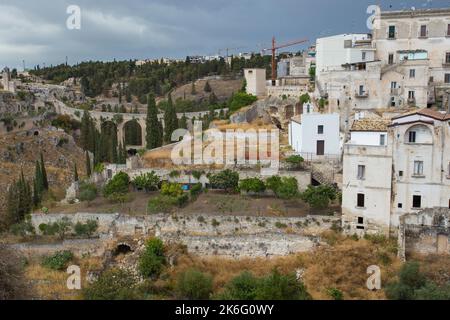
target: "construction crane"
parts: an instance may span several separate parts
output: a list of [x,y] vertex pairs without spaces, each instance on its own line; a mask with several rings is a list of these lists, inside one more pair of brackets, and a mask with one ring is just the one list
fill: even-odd
[[279,49],[289,47],[303,43],[307,42],[308,40],[306,39],[298,40],[279,45],[276,44],[276,40],[274,36],[272,39],[272,48],[262,50],[263,52],[271,50],[272,52],[272,85],[275,85],[276,81],[277,74],[276,65],[276,51]]

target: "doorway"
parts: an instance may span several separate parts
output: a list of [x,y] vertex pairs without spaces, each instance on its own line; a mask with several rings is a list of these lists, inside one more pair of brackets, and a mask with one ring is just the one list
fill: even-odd
[[318,140],[317,143],[316,151],[316,155],[320,156],[324,155],[325,145],[325,141],[323,140]]

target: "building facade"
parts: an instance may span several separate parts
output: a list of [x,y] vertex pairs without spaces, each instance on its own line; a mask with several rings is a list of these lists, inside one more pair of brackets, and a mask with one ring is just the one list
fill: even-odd
[[303,114],[292,118],[289,124],[289,143],[293,149],[299,154],[309,159],[319,159],[326,156],[339,156],[341,152],[340,143],[339,114],[335,113],[331,114],[322,114],[315,111],[313,105],[307,102],[303,107]]
[[450,117],[448,113],[422,109],[395,117],[387,123],[386,120],[355,120],[351,130],[351,139],[344,147],[343,198],[343,224],[348,232],[360,234],[369,233],[397,233],[400,219],[403,215],[413,213],[428,208],[441,207],[450,208],[450,149],[448,145],[450,141]]
[[244,69],[244,74],[246,82],[246,91],[247,93],[258,97],[262,96],[266,96],[266,69],[258,68],[254,68],[252,69]]

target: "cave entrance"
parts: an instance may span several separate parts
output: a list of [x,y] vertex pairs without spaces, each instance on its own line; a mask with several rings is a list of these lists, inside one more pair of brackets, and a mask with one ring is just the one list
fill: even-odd
[[123,255],[125,255],[131,253],[133,251],[129,245],[127,244],[119,244],[116,248],[113,253],[114,256]]

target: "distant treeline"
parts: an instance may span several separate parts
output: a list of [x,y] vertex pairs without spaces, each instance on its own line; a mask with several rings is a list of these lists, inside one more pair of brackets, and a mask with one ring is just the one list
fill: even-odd
[[226,63],[224,59],[199,63],[192,63],[188,61],[168,64],[159,61],[137,66],[134,60],[106,62],[90,61],[71,66],[64,64],[43,68],[37,65],[31,73],[58,84],[70,78],[80,78],[83,92],[89,97],[94,97],[111,89],[114,83],[120,83],[119,90],[120,97],[130,101],[132,95],[145,100],[146,95],[151,92],[157,96],[161,96],[166,94],[176,87],[190,83],[196,80],[209,75],[233,75],[241,73],[243,68],[251,68],[256,67],[269,69],[271,61],[270,56],[262,56],[258,54],[247,60],[243,58],[233,58],[230,66]]

